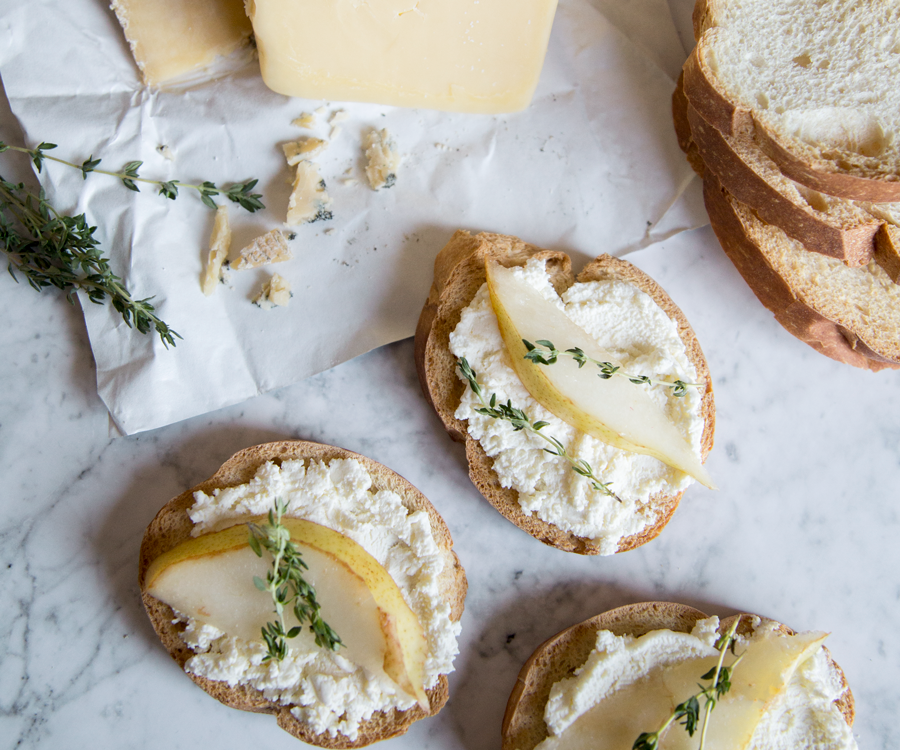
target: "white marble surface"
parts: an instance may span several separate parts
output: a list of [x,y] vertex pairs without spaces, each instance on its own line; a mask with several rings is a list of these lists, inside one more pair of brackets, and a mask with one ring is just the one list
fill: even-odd
[[[632,257],[655,276],[687,313],[707,353],[716,388],[719,427],[709,465],[722,490],[690,489],[662,537],[643,548],[611,558],[581,558],[542,546],[501,518],[477,493],[467,478],[463,450],[448,439],[420,393],[409,340],[387,346],[289,388],[189,421],[128,438],[108,438],[108,418],[96,394],[95,372],[80,311],[58,297],[0,277],[3,310],[0,409],[0,463],[5,469],[0,518],[0,748],[298,747],[269,717],[227,710],[194,686],[159,645],[141,606],[136,585],[137,552],[144,528],[164,502],[212,473],[232,452],[255,443],[293,437],[323,441],[364,453],[403,474],[431,499],[451,527],[470,585],[450,703],[436,719],[420,722],[386,747],[479,750],[498,747],[503,708],[520,666],[538,643],[562,628],[613,606],[645,600],[674,599],[718,615],[751,610],[797,628],[828,630],[830,650],[847,674],[857,702],[856,732],[862,748],[896,747],[896,718],[900,712],[900,645],[894,631],[900,618],[900,525],[897,508],[900,471],[900,384],[897,373],[869,374],[832,362],[791,338],[753,298],[706,228],[681,236]],[[16,139],[14,120],[0,107],[0,138]]]

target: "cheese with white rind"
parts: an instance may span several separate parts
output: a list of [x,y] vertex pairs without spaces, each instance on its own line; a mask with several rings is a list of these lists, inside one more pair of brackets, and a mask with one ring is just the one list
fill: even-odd
[[247,246],[241,250],[238,258],[230,264],[230,268],[237,270],[253,268],[273,263],[286,261],[292,259],[292,253],[284,234],[279,230],[272,230],[256,238]]
[[651,456],[692,476],[707,487],[715,488],[711,478],[685,438],[647,394],[644,385],[638,385],[619,375],[603,380],[593,365],[580,367],[574,359],[564,355],[552,366],[538,365],[526,359],[527,350],[523,341],[549,340],[561,350],[577,347],[594,360],[616,364],[615,357],[599,346],[595,340],[532,287],[518,278],[514,272],[495,262],[488,262],[486,269],[491,301],[513,368],[527,390],[542,405],[556,416],[576,428],[615,447]]
[[178,81],[184,76],[211,66],[220,58],[226,58],[244,47],[248,50],[252,27],[245,13],[243,0],[113,0],[111,7],[115,11],[145,83],[151,86]]
[[538,81],[558,0],[367,0],[247,0],[247,12],[253,25],[263,79],[272,90],[289,96],[336,101],[359,101],[400,106],[486,113],[512,112],[527,108]]

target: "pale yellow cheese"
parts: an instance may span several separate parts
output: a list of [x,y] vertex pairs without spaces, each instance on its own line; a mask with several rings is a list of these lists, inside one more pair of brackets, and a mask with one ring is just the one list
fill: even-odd
[[269,281],[265,283],[260,292],[253,301],[259,307],[266,310],[271,309],[276,306],[283,307],[287,306],[292,296],[290,284],[286,279],[276,272]]
[[401,106],[486,113],[512,112],[523,109],[530,103],[542,66],[558,0],[247,0],[247,12],[252,20],[264,82],[277,93],[313,99],[361,101]]
[[329,209],[332,201],[326,190],[326,186],[319,173],[317,166],[311,162],[303,160],[296,164],[296,171],[288,206],[286,221],[287,226],[295,226],[320,220],[328,220],[334,217]]
[[158,85],[207,67],[221,57],[226,57],[248,44],[252,29],[244,10],[243,0],[113,0],[111,7],[115,11],[145,82],[149,85]]
[[222,266],[229,252],[232,238],[227,206],[221,204],[217,209],[210,241],[210,247],[205,271],[201,281],[201,287],[204,294],[208,296],[214,292],[220,280]]
[[295,141],[283,144],[282,149],[289,166],[296,166],[301,160],[308,160],[320,154],[328,146],[327,142],[321,139],[309,136],[311,137],[302,137]]
[[396,182],[396,175],[401,159],[393,139],[386,129],[370,131],[364,139],[365,156],[367,161],[365,172],[370,186],[374,190],[392,187]]

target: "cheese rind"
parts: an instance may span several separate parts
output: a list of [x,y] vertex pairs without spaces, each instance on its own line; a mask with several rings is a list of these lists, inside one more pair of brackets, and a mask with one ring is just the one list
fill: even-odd
[[211,65],[218,59],[226,57],[248,44],[252,29],[244,10],[243,0],[133,0],[113,0],[111,7],[116,13],[146,85],[160,85]]
[[247,0],[247,11],[253,24],[265,84],[280,94],[315,99],[359,101],[401,106],[486,113],[514,112],[528,107],[539,78],[558,0],[417,0]]

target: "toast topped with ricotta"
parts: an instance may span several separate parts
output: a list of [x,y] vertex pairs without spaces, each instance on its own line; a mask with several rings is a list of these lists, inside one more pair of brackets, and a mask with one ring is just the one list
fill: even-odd
[[[361,747],[405,732],[414,721],[437,713],[445,703],[467,585],[445,523],[425,497],[401,477],[375,461],[336,447],[301,441],[284,441],[252,447],[235,454],[210,478],[167,503],[148,527],[141,546],[139,577],[145,609],[164,647],[195,683],[228,707],[274,715],[280,727],[308,744],[337,748]],[[235,555],[247,553],[248,520],[262,525],[276,499],[285,506],[283,522],[302,551],[324,619],[343,643],[334,650],[315,642],[306,624],[286,640],[287,656],[274,659],[259,635],[246,639],[216,617],[208,572],[183,572],[168,589],[158,583],[168,571],[188,570],[183,560],[223,567],[227,551],[214,541],[230,534],[242,539]],[[235,586],[217,594],[227,603],[240,596],[237,609],[261,607],[264,620],[276,618],[269,593],[255,589],[250,563],[239,560]],[[410,658],[419,658],[419,697],[397,678],[397,659]],[[331,547],[294,532],[297,524],[339,541]],[[170,591],[178,587],[187,592],[189,615]],[[415,642],[410,628],[419,630],[420,651],[413,653],[405,644]],[[264,550],[259,578],[264,579],[272,560]],[[235,607],[226,607],[225,622]]]
[[[824,750],[855,750],[856,744],[850,729],[854,718],[854,700],[843,673],[822,644],[824,633],[797,634],[782,624],[752,615],[734,616],[720,620],[678,603],[652,602],[619,607],[568,628],[542,643],[522,667],[508,702],[502,729],[502,750],[631,748],[642,733],[656,733],[679,704],[713,682],[705,673],[722,655],[721,637],[736,625],[734,649],[726,649],[721,664],[730,668],[731,686],[710,714],[706,746],[782,749],[814,747]],[[689,736],[680,717],[660,735],[661,747],[698,747],[700,727]],[[703,724],[705,699],[698,699],[699,723]]]
[[[629,263],[607,256],[598,257],[575,276],[567,254],[543,250],[511,236],[457,232],[436,258],[434,283],[420,318],[416,336],[416,361],[422,388],[452,438],[465,443],[470,477],[483,496],[506,518],[545,544],[579,554],[609,554],[632,549],[656,537],[670,518],[690,480],[686,474],[654,458],[615,448],[563,422],[532,398],[514,372],[500,335],[485,285],[487,262],[494,261],[523,275],[596,340],[614,353],[623,371],[656,379],[682,380],[696,384],[680,399],[665,388],[648,389],[702,460],[712,447],[715,418],[710,374],[697,338],[681,311],[654,281]],[[458,365],[465,358],[487,398],[523,410],[532,421],[548,424],[540,431],[559,440],[573,459],[588,462],[598,483],[609,484],[611,491],[605,493],[558,455],[546,452],[547,442],[510,424],[478,413],[481,405]],[[558,340],[560,350],[572,345]]]

